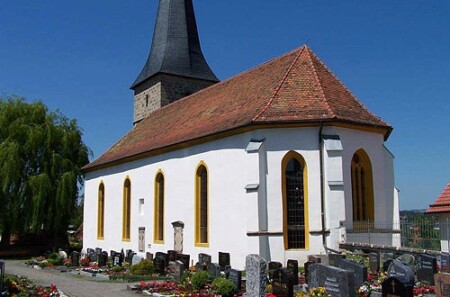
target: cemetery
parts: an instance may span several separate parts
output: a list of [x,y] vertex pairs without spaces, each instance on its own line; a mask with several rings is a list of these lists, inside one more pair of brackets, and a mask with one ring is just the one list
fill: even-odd
[[[131,250],[106,252],[99,249],[88,248],[86,253],[73,252],[68,255],[66,252],[52,253],[47,256],[30,259],[25,263],[32,269],[55,269],[63,272],[86,276],[97,281],[123,282],[128,289],[137,293],[152,296],[329,296],[333,297],[374,296],[450,296],[450,272],[449,267],[450,253],[427,253],[400,251],[380,251],[344,250],[317,255],[309,255],[307,263],[300,263],[294,259],[289,259],[284,263],[266,260],[258,255],[248,255],[245,260],[245,270],[234,269],[230,264],[230,253],[222,252],[215,256],[201,253],[194,257],[171,250],[154,254],[148,253],[144,259]],[[7,276],[2,282],[4,292],[11,290],[11,276]],[[51,287],[38,290],[52,290]],[[16,284],[25,282],[16,280]]]

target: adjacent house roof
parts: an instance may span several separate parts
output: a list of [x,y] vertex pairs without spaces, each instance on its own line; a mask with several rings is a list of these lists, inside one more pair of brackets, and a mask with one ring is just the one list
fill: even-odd
[[374,128],[387,138],[392,130],[391,126],[367,110],[363,105],[333,74],[306,45],[248,71],[186,97],[153,112],[96,160],[84,168],[85,171],[90,171],[122,162],[157,154],[163,149],[178,148],[191,142],[204,140],[210,137],[222,137],[248,129],[255,129],[259,127],[294,125],[316,125],[320,123],[345,124]]
[[165,73],[195,78],[212,81],[219,81],[216,77],[205,60],[201,49],[192,0],[160,0],[151,49],[147,62],[136,80],[130,88],[133,89],[149,78],[158,73]]
[[440,195],[435,201],[434,203],[430,205],[426,212],[427,214],[440,213],[445,213],[450,212],[450,182],[449,182]]

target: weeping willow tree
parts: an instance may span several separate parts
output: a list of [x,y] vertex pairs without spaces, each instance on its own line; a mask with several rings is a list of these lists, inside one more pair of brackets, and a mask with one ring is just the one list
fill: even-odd
[[36,233],[44,231],[49,232],[55,241],[66,237],[66,231],[77,202],[82,178],[81,167],[88,163],[89,150],[82,140],[82,133],[75,120],[71,120],[58,112],[50,112],[42,102],[28,103],[22,98],[14,97],[0,98],[0,223],[1,237],[0,248],[8,247],[11,234],[26,232]]

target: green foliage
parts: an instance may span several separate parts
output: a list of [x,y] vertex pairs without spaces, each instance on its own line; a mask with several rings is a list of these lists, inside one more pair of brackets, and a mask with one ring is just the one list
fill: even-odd
[[63,265],[64,263],[64,259],[58,256],[54,259],[49,257],[49,260],[48,258],[47,263],[52,265],[59,266]]
[[191,271],[187,270],[185,270],[181,278],[180,283],[185,286],[190,285],[191,283],[191,281],[193,274]]
[[193,288],[196,290],[200,290],[201,289],[207,284],[209,280],[209,276],[208,272],[204,271],[199,271],[193,274],[195,275],[192,276],[192,280],[191,280]]
[[49,254],[48,259],[56,260],[59,256],[58,253],[54,253],[56,252]]
[[152,261],[146,259],[137,264],[130,266],[129,269],[130,273],[134,275],[150,275],[152,274],[154,270]]
[[110,269],[112,272],[118,273],[116,272],[121,272],[125,270],[123,267],[119,266],[115,266]]
[[219,295],[223,297],[229,297],[234,295],[237,291],[237,289],[233,282],[227,279],[223,278],[218,278],[213,281],[212,287],[214,294]]
[[35,232],[40,231],[42,226],[44,231],[49,231],[56,235],[64,234],[78,202],[78,193],[82,180],[81,167],[88,163],[89,150],[82,141],[82,133],[75,120],[70,120],[59,112],[50,112],[42,102],[28,103],[22,98],[10,97],[4,99],[0,97],[0,225],[2,229],[2,245],[6,245],[9,241],[10,234],[14,232]]

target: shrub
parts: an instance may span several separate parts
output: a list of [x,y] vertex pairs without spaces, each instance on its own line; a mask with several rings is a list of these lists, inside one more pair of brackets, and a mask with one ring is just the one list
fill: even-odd
[[234,295],[237,291],[237,289],[234,283],[227,279],[223,278],[219,278],[215,279],[212,285],[212,287],[214,294],[220,295],[224,297],[230,297]]
[[146,259],[146,260],[141,261],[141,262],[130,267],[129,270],[133,275],[150,275],[152,274],[154,270],[153,267],[153,263],[149,260]]
[[209,276],[208,272],[204,271],[197,271],[192,277],[192,285],[195,290],[199,290],[203,288],[208,282],[209,280]]
[[63,258],[59,257],[58,257],[54,259],[52,258],[50,258],[47,260],[48,264],[52,265],[59,266],[63,265],[64,261]]
[[50,255],[49,253],[48,259],[56,260],[59,256],[58,253],[51,253]]
[[113,267],[109,270],[116,273],[121,272],[125,270],[123,267],[119,266],[115,266]]

